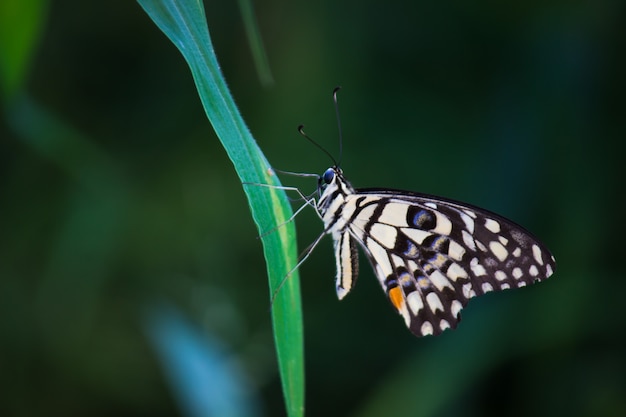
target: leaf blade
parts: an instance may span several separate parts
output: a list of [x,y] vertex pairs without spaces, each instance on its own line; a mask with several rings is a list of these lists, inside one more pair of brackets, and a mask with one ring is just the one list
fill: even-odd
[[[209,35],[202,3],[179,0],[137,0],[141,6],[157,25],[182,53],[190,68],[206,113],[235,168],[241,182],[280,185],[269,164],[250,133],[231,96],[220,70]],[[279,367],[288,416],[302,416],[304,412],[304,365],[302,315],[298,274],[296,270],[278,293],[272,307],[272,319]],[[282,280],[295,264],[297,257],[295,245],[288,244],[295,241],[295,228],[291,222],[262,238],[271,294],[277,289]],[[257,229],[262,232],[285,222],[293,213],[285,193],[277,188],[248,186],[244,188]]]

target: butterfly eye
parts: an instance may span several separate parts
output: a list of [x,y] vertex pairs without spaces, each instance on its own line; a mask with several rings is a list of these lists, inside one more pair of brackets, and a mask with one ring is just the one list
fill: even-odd
[[331,183],[334,178],[335,174],[335,172],[332,168],[328,168],[323,175],[322,180],[323,178],[324,183],[329,184]]

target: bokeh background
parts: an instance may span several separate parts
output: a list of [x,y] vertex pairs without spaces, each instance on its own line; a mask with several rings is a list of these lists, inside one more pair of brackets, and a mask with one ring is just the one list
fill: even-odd
[[[357,287],[341,304],[334,293],[334,259],[328,238],[301,269],[305,327],[307,415],[346,416],[524,416],[529,415],[626,416],[626,369],[623,248],[624,224],[624,55],[626,39],[623,2],[609,0],[570,2],[517,2],[331,1],[312,2],[258,1],[254,6],[274,82],[267,86],[258,77],[237,2],[205,3],[210,31],[225,77],[255,138],[272,164],[282,170],[321,173],[332,161],[296,134],[296,125],[306,123],[308,134],[337,156],[338,136],[330,91],[339,84],[344,143],[342,166],[355,186],[409,189],[459,199],[500,213],[529,228],[553,250],[559,267],[547,282],[520,290],[488,295],[471,302],[458,329],[435,338],[415,339],[387,303],[365,259]],[[265,263],[240,183],[206,118],[184,59],[135,2],[34,1],[2,3],[1,12],[2,117],[0,131],[0,416],[174,416],[223,415],[233,398],[251,416],[285,415],[272,339]],[[299,246],[304,249],[322,229],[312,211],[298,217]],[[313,192],[315,182],[287,177],[282,181]],[[210,375],[193,375],[193,363],[207,363]],[[208,403],[198,409],[190,398],[194,391]]]

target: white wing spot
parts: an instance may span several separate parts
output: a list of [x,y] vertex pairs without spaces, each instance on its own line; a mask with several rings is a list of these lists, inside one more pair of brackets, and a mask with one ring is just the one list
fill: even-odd
[[446,273],[449,278],[455,281],[459,278],[467,278],[468,276],[467,272],[463,267],[456,263],[452,263],[448,269]]
[[394,227],[386,225],[379,223],[375,223],[370,230],[370,234],[375,240],[379,242],[387,248],[394,249],[397,236],[397,229]]
[[427,321],[425,321],[422,325],[420,330],[422,335],[432,335],[433,333],[433,327],[431,323]]
[[501,290],[510,289],[510,284],[506,283],[502,283],[500,287]]
[[487,248],[482,244],[483,243],[479,241],[475,241],[477,246],[481,251],[486,252],[487,252]]
[[522,248],[518,247],[512,252],[513,256],[518,257],[521,255],[521,249]]
[[472,284],[470,283],[466,283],[468,284],[464,284],[462,289],[464,297],[467,299],[474,297],[476,295],[473,289],[472,288]]
[[401,308],[400,313],[402,316],[405,322],[406,326],[410,328],[410,321],[411,323],[410,315],[407,308],[405,304],[403,304]]
[[448,236],[452,230],[452,223],[448,217],[436,211],[435,210],[436,220],[436,227],[431,231],[437,234]]
[[450,240],[448,252],[449,256],[454,259],[458,261],[460,261],[465,253],[466,252],[465,248],[456,242],[452,240]]
[[518,287],[523,287],[527,285],[528,284],[524,281],[519,281],[518,283]]
[[496,221],[492,219],[486,219],[485,222],[485,227],[490,231],[495,234],[500,232],[500,224]]
[[437,210],[437,204],[433,202],[427,202],[425,203],[424,204],[424,205],[433,209]]
[[546,277],[548,277],[552,275],[553,274],[553,270],[551,265],[549,263],[546,267]]
[[434,314],[438,310],[444,311],[444,309],[440,299],[436,293],[432,292],[426,296],[426,300],[430,309]]
[[501,235],[499,236],[498,237],[499,241],[504,245],[506,246],[508,242],[508,239]]
[[487,282],[484,282],[481,287],[483,292],[483,293],[487,293],[494,290],[491,284]]
[[513,269],[512,274],[514,278],[518,279],[522,277],[523,273],[521,269],[522,268],[517,267]]
[[384,284],[384,279],[392,273],[393,269],[389,260],[389,258],[385,249],[371,238],[369,238],[366,243],[366,247],[374,259],[376,267],[378,272],[377,276],[380,282]]
[[492,241],[489,243],[489,247],[492,253],[502,262],[506,259],[508,255],[508,251],[506,249],[500,242],[496,241]]
[[413,314],[413,315],[417,315],[419,312],[424,306],[421,296],[418,291],[412,291],[407,297],[407,302]]
[[461,218],[465,224],[467,231],[471,234],[475,233],[474,232],[474,221],[469,215],[464,212],[461,212],[460,215]]
[[459,314],[462,308],[462,305],[460,301],[456,300],[454,300],[451,304],[451,313],[454,317],[458,317]]
[[379,222],[398,227],[408,227],[407,218],[407,214],[409,205],[405,204],[393,203],[388,203],[384,208],[382,212],[377,221]]
[[450,325],[448,321],[444,319],[442,319],[439,326],[442,331],[450,328]]
[[[392,262],[395,267],[397,268],[405,265],[405,263],[404,259],[399,256],[395,254],[392,254],[391,257]],[[405,275],[409,275],[407,274],[405,273]]]
[[499,270],[495,272],[495,277],[498,281],[502,281],[506,279],[507,277],[506,273],[501,270]]
[[537,276],[539,272],[536,266],[534,265],[533,265],[529,268],[529,272],[531,276],[535,277]]
[[[440,291],[441,291],[446,287],[448,287],[454,290],[454,288],[451,284],[449,280],[438,270],[435,270],[429,277],[434,286]],[[428,300],[428,295],[427,298]]]
[[468,231],[464,230],[462,232],[463,241],[467,247],[473,251],[476,251],[476,247],[474,239],[472,235]]
[[476,277],[487,275],[485,268],[480,264],[478,258],[473,258],[471,262],[470,263],[470,267],[475,276],[478,276]]
[[533,243],[532,249],[534,258],[537,262],[539,265],[543,265],[543,262],[541,250],[538,245],[534,244]]

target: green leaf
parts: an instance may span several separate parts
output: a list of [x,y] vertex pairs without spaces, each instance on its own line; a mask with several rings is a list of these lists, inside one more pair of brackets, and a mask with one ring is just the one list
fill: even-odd
[[[156,24],[182,53],[190,68],[199,94],[209,120],[233,163],[241,182],[280,185],[269,164],[251,135],[236,107],[220,71],[210,38],[202,3],[197,1],[173,0],[137,0]],[[294,272],[282,287],[272,306],[272,316],[279,367],[288,415],[301,416],[304,412],[304,377],[302,315],[298,274]],[[295,264],[297,257],[295,243],[295,230],[291,222],[262,237],[271,295]],[[274,188],[246,185],[244,189],[256,224],[261,233],[285,222],[293,213],[284,191]]]

